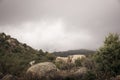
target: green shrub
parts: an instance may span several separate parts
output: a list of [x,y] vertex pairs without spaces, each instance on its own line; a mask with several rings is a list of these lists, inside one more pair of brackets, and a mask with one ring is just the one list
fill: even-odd
[[51,53],[47,53],[46,56],[48,60],[53,61],[57,58],[56,57],[55,55]]
[[96,80],[96,76],[95,73],[94,73],[91,71],[87,71],[86,74],[85,73],[82,79],[83,80]]
[[77,68],[78,67],[82,66],[81,61],[81,59],[79,58],[75,60],[75,64]]
[[100,48],[94,56],[94,61],[96,62],[95,67],[96,65],[96,73],[100,76],[97,76],[101,79],[108,79],[113,76],[119,75],[120,73],[120,42],[119,35],[117,34],[109,34],[108,38],[107,36],[106,38],[104,42],[104,43],[103,47]]
[[58,69],[63,70],[70,70],[75,67],[75,64],[71,63],[66,63],[62,61],[57,61],[59,62],[55,62],[55,66],[56,65]]

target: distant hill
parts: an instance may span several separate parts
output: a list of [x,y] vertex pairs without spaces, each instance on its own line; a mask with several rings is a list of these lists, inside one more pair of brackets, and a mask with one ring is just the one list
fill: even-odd
[[82,54],[87,55],[92,54],[96,52],[96,51],[84,49],[79,49],[81,50],[70,50],[66,51],[54,52],[52,53],[55,54],[57,56],[65,57],[69,55],[71,55]]

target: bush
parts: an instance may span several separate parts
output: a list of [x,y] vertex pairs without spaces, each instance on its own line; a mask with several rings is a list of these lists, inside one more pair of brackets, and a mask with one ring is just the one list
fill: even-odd
[[104,79],[108,79],[113,76],[119,75],[120,73],[120,42],[119,35],[115,34],[109,34],[108,38],[107,36],[104,42],[104,46],[100,48],[94,56],[94,60],[96,63],[95,67],[96,65],[96,74],[100,75],[98,76],[101,80]]
[[86,74],[85,73],[82,80],[96,80],[96,76],[95,73],[94,73],[91,71],[87,71]]
[[63,70],[70,70],[75,67],[75,64],[71,63],[66,63],[62,61],[58,61],[60,62],[55,62],[55,66],[56,65],[58,69]]
[[57,58],[56,57],[54,54],[50,53],[49,52],[46,56],[48,60],[53,61]]
[[81,59],[79,58],[75,60],[75,64],[77,68],[78,67],[82,66],[81,61]]
[[82,66],[88,68],[86,69],[90,70],[94,71],[95,69],[95,63],[92,59],[92,57],[89,57],[85,58],[85,59],[81,61]]

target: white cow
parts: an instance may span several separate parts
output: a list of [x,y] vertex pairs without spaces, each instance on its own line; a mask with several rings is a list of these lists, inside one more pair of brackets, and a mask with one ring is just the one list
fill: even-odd
[[35,60],[34,60],[28,63],[31,65],[31,66],[35,64]]
[[71,62],[74,63],[76,59],[77,60],[78,58],[82,59],[87,57],[84,55],[70,55],[69,57],[71,58]]
[[77,61],[78,58],[83,59],[81,58],[86,58],[86,56],[84,55],[71,55],[67,57],[58,57],[56,58],[56,62],[62,61],[66,63],[74,63],[76,59]]
[[68,62],[68,57],[57,57],[56,60],[56,62],[62,61],[66,63]]

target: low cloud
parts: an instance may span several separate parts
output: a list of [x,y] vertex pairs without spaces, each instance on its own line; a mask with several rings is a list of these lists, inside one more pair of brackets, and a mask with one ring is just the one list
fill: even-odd
[[119,0],[68,0],[20,0],[1,0],[0,3],[0,32],[4,32],[11,35],[21,41],[21,42],[26,43],[37,49],[42,49],[50,51],[66,50],[71,49],[81,49],[79,48],[95,49],[99,48],[102,44],[105,36],[109,33],[120,33],[120,5]]

